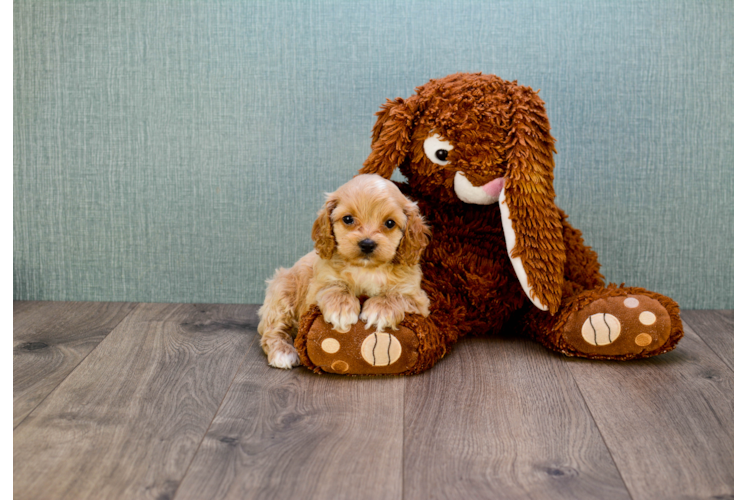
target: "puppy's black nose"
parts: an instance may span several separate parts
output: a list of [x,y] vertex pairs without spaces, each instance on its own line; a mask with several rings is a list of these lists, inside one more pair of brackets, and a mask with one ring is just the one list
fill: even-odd
[[373,252],[377,245],[375,242],[370,239],[365,239],[358,242],[358,245],[361,250],[364,254],[368,254],[372,252]]

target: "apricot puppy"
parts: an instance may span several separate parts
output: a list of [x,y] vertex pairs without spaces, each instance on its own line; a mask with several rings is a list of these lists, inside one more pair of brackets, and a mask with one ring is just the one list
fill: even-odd
[[[293,344],[301,315],[313,304],[318,305],[326,321],[338,332],[345,333],[360,319],[380,332],[386,328],[396,329],[407,312],[428,316],[429,300],[420,285],[422,277],[419,259],[429,240],[430,233],[421,216],[415,203],[406,198],[392,182],[377,175],[365,174],[356,177],[329,195],[313,226],[312,235],[316,250],[303,257],[290,269],[279,268],[268,282],[265,301],[259,312],[261,344],[271,366],[289,369],[299,364],[299,358]],[[368,297],[361,308],[359,297]]]

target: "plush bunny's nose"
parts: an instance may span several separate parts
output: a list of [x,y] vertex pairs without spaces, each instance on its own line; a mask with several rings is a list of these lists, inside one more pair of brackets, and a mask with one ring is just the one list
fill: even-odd
[[358,245],[361,250],[364,254],[368,254],[372,252],[373,252],[377,245],[375,242],[370,239],[367,238],[358,242]]
[[504,176],[489,182],[481,187],[481,188],[488,196],[497,198],[504,186],[505,182]]

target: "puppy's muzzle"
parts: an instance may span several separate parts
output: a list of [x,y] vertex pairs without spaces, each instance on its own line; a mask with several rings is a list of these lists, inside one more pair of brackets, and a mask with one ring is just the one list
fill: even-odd
[[358,245],[363,254],[368,254],[372,253],[376,249],[377,245],[375,242],[368,238],[358,242]]

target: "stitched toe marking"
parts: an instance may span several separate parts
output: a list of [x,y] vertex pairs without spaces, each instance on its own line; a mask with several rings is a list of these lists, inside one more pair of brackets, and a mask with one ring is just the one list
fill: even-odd
[[336,360],[331,364],[331,368],[335,371],[340,373],[344,373],[348,371],[349,367],[348,363],[345,362],[341,360]]
[[621,332],[621,323],[616,317],[608,313],[596,313],[587,318],[582,327],[582,336],[587,343],[598,346],[610,344],[617,339]]
[[370,335],[363,341],[361,348],[361,354],[363,359],[372,366],[387,366],[398,360],[402,352],[402,348],[400,343],[397,338],[390,334],[377,332]]
[[636,345],[644,347],[649,345],[652,341],[652,339],[651,335],[644,333],[640,333],[642,334],[637,335],[635,339],[635,341]]
[[655,323],[656,319],[657,319],[655,314],[649,311],[643,311],[639,316],[639,321],[644,325],[651,325]]
[[639,302],[636,298],[632,297],[629,297],[624,300],[624,303],[625,307],[630,308],[634,308],[638,307],[639,303]]
[[327,353],[333,354],[339,351],[340,347],[340,343],[336,339],[332,338],[325,338],[321,343],[321,349]]

